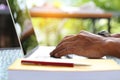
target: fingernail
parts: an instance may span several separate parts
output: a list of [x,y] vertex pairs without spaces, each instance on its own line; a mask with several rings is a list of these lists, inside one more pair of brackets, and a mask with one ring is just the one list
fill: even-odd
[[58,57],[58,56],[57,52],[54,56],[57,57]]

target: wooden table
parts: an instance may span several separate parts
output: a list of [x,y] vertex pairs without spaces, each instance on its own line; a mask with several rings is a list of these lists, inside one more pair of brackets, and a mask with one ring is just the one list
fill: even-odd
[[87,19],[91,19],[93,24],[92,29],[93,29],[93,33],[96,33],[95,22],[97,19],[103,19],[101,18],[109,20],[108,21],[108,25],[107,23],[108,27],[108,32],[111,32],[111,27],[110,23],[112,15],[111,13],[79,13],[81,12],[77,13],[64,12],[61,10],[51,10],[47,9],[49,10],[43,10],[42,8],[42,10],[39,8],[32,8],[30,11],[31,17],[42,17],[57,18],[78,18]]

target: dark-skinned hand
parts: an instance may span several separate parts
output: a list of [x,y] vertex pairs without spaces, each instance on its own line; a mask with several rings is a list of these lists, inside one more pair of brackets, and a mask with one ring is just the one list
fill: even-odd
[[71,54],[75,54],[77,55],[86,57],[91,58],[100,58],[106,55],[107,51],[105,48],[106,41],[106,37],[105,37],[98,35],[88,32],[84,31],[81,31],[79,34],[67,36],[62,40],[50,54],[51,57],[60,58],[63,56],[65,56]]

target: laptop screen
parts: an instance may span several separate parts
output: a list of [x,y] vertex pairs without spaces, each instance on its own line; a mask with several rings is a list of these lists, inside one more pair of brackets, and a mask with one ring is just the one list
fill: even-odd
[[17,37],[14,27],[11,26],[14,26],[12,19],[10,15],[10,14],[6,0],[0,0],[0,47],[1,49],[6,48],[10,48],[19,47],[19,43]]
[[27,0],[7,0],[7,1],[9,5],[10,11],[11,9],[11,14],[13,18],[13,20],[15,24],[15,28],[18,36],[20,40],[20,42],[24,52],[24,54],[28,54],[29,53],[34,49],[35,49],[38,44],[38,42],[36,38],[35,33],[33,28],[34,28],[32,25],[31,19],[27,8],[26,1]]

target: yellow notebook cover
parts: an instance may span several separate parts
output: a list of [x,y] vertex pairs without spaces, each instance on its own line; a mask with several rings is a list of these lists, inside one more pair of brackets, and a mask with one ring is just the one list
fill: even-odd
[[9,70],[40,70],[45,71],[43,70],[47,71],[45,70],[50,71],[97,71],[112,70],[120,70],[120,67],[115,61],[107,59],[56,59],[56,61],[64,61],[69,62],[76,63],[79,65],[74,65],[74,67],[67,67],[61,66],[63,67],[59,66],[51,66],[53,65],[49,66],[35,65],[27,65],[21,64],[21,59],[19,59],[15,61],[9,68]]

